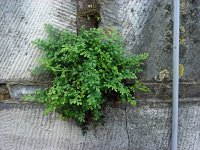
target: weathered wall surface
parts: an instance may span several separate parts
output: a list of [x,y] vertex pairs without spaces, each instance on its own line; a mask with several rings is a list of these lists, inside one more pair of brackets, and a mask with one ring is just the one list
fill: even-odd
[[[64,28],[64,27],[72,30],[76,30],[76,5],[75,1],[71,0],[8,0],[1,0],[0,3],[0,51],[0,82],[18,81],[32,81],[37,79],[31,76],[31,72],[37,64],[37,58],[41,57],[41,53],[33,46],[32,41],[36,39],[44,36],[44,23],[50,23],[56,26]],[[46,77],[41,77],[44,79]]]
[[[113,26],[117,28],[124,35],[125,43],[127,50],[127,54],[129,55],[137,53],[147,52],[150,54],[150,58],[147,60],[145,72],[142,77],[146,80],[154,80],[155,78],[162,70],[167,69],[171,77],[172,73],[172,17],[172,11],[171,0],[128,0],[113,0],[111,1],[103,0],[101,6],[102,26],[107,27]],[[198,0],[195,1],[188,0],[182,1],[181,20],[182,24],[183,24],[182,28],[184,31],[181,35],[181,39],[185,40],[184,44],[181,45],[180,54],[180,63],[184,64],[185,70],[184,75],[181,79],[188,80],[200,80],[200,70],[198,66],[200,66],[199,57],[200,56],[199,45],[200,22],[199,17],[200,13],[199,9],[200,3]],[[171,78],[169,76],[169,81]]]
[[[152,81],[147,83],[152,88],[152,93],[144,95],[136,95],[140,100],[139,105],[134,108],[127,106],[112,108],[109,107],[105,110],[106,122],[105,126],[99,126],[95,129],[91,129],[85,137],[83,137],[79,128],[72,122],[65,122],[60,120],[57,114],[53,114],[49,116],[43,116],[43,107],[33,104],[25,104],[9,101],[0,103],[0,150],[80,150],[164,150],[168,149],[170,145],[171,129],[171,102],[163,99],[171,99],[171,83],[159,82],[154,82],[155,78],[163,69],[167,69],[171,76],[172,56],[172,50],[171,46],[172,34],[171,0],[102,0],[101,5],[101,25],[105,27],[117,27],[124,36],[127,55],[144,52],[149,52],[150,57],[147,61],[143,78],[145,80]],[[82,10],[82,2],[86,3],[92,1],[70,0],[1,0],[0,3],[0,72],[0,83],[6,83],[10,91],[11,97],[17,97],[35,90],[36,86],[41,86],[33,83],[39,79],[31,76],[31,71],[37,64],[36,59],[41,57],[41,53],[30,44],[32,40],[45,36],[43,31],[44,23],[50,23],[60,27],[65,27],[75,31],[77,30],[76,17],[77,9]],[[181,46],[180,60],[185,67],[183,79],[188,82],[181,82],[180,96],[185,99],[181,99],[179,117],[179,150],[200,150],[200,90],[199,92],[200,83],[196,82],[200,76],[200,62],[198,58],[200,54],[199,48],[200,22],[199,24],[200,12],[198,8],[200,1],[196,0],[184,1],[186,10],[182,18],[186,37],[182,37],[185,41]],[[2,95],[8,99],[10,98],[5,90],[5,85],[0,85],[0,100]],[[140,97],[147,98],[143,102]],[[43,76],[41,80],[47,77]]]
[[200,1],[198,0],[192,0],[194,1],[189,0],[185,2],[187,12],[185,12],[185,14],[182,18],[183,25],[185,26],[186,40],[185,48],[184,46],[182,46],[181,53],[181,61],[184,65],[185,63],[185,74],[184,78],[186,79],[190,79],[199,80],[200,78],[200,63],[199,59],[200,53]]
[[[79,128],[72,122],[61,121],[57,114],[53,114],[48,116],[44,116],[42,107],[37,105],[22,104],[0,103],[0,149],[3,150],[75,150],[166,150],[170,147],[171,125],[171,106],[169,102],[154,99],[150,99],[149,102],[140,102],[138,107],[134,108],[127,106],[126,108],[121,107],[111,108],[107,107],[105,111],[106,121],[105,126],[99,126],[95,129],[91,129],[85,137],[82,136],[80,128]],[[200,99],[182,99],[179,112],[179,150],[199,150],[200,146]]]

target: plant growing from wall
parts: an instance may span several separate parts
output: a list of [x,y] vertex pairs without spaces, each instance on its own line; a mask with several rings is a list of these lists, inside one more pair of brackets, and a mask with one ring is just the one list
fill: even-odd
[[[100,1],[98,0],[89,0],[88,2],[88,0],[81,2],[83,0],[78,0],[77,3],[77,17],[76,15],[77,21],[77,33],[79,33],[79,30],[81,27],[86,29],[93,28],[98,28],[99,24],[101,20],[100,13]],[[80,5],[79,3],[80,1]]]
[[[125,57],[124,54],[123,40],[115,30],[104,30],[100,28],[98,29],[93,28],[89,30],[81,30],[79,35],[69,31],[57,29],[50,25],[45,26],[48,34],[48,39],[39,39],[34,42],[44,53],[45,57],[40,60],[42,70],[49,72],[54,76],[51,86],[44,90],[37,91],[31,99],[33,99],[41,103],[45,104],[46,108],[45,112],[47,113],[55,111],[59,113],[65,120],[70,118],[74,120],[85,130],[90,123],[95,124],[101,122],[103,117],[102,113],[109,96],[114,94],[117,100],[122,103],[128,103],[135,106],[136,102],[134,96],[134,92],[137,90],[147,91],[147,88],[141,84],[137,77],[137,73],[142,71],[141,66],[148,57],[146,53],[129,57]],[[130,86],[126,86],[123,81],[127,79],[133,79],[134,83]]]

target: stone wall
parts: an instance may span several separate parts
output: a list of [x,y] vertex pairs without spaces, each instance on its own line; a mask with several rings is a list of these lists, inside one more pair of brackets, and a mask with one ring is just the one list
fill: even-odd
[[[171,80],[172,76],[172,24],[173,26],[172,17],[172,11],[171,0],[132,0],[113,0],[111,1],[107,0],[103,0],[101,4],[101,13],[102,21],[101,25],[105,27],[116,27],[123,35],[125,40],[125,44],[127,49],[127,55],[130,55],[138,53],[147,52],[150,54],[150,58],[147,61],[145,71],[143,75],[143,80],[158,80],[157,77],[161,71],[166,69],[169,73],[169,77],[166,76],[167,80]],[[186,42],[181,42],[180,51],[180,63],[184,65],[185,70],[183,75],[182,80],[200,80],[200,68],[197,66],[200,66],[199,57],[200,56],[199,45],[200,22],[199,18],[200,12],[199,10],[200,2],[197,0],[192,1],[190,0],[182,1],[181,2],[181,39]]]
[[[83,10],[92,0],[29,0],[1,0],[0,3],[0,40],[0,99],[8,99],[0,102],[0,150],[80,150],[166,150],[170,148],[171,132],[171,107],[172,83],[171,79],[172,71],[172,27],[171,0],[102,0],[100,4],[101,22],[101,26],[106,28],[115,27],[121,32],[125,40],[126,50],[126,55],[131,55],[137,53],[147,52],[151,55],[144,67],[145,71],[141,78],[151,89],[151,93],[143,94],[137,92],[138,103],[137,107],[133,108],[129,106],[118,106],[113,108],[108,106],[105,110],[105,126],[99,126],[90,130],[86,136],[82,136],[81,131],[72,121],[62,121],[57,114],[52,114],[46,117],[43,113],[43,107],[37,104],[27,104],[16,100],[16,98],[20,99],[21,95],[32,92],[46,83],[47,76],[40,76],[38,79],[31,75],[31,71],[37,64],[36,60],[43,55],[32,45],[31,41],[45,36],[43,28],[45,23],[50,23],[56,26],[77,31],[77,26],[82,25],[84,18],[77,18],[77,13]],[[185,69],[184,74],[181,79],[180,88],[179,133],[179,149],[188,150],[198,150],[200,147],[200,108],[200,86],[199,79],[200,73],[198,57],[200,55],[199,46],[199,21],[200,15],[199,6],[200,2],[197,0],[182,1],[184,8],[181,15],[183,32],[180,53],[180,60]],[[81,19],[78,25],[75,22]],[[89,27],[95,24],[89,23]]]
[[[31,71],[34,69],[37,64],[37,59],[41,57],[41,52],[34,47],[32,41],[38,38],[44,37],[44,24],[50,23],[58,27],[67,28],[76,31],[76,5],[75,1],[67,0],[8,0],[0,0],[0,7],[1,10],[0,15],[0,50],[0,83],[14,81],[19,82],[32,81],[36,81],[39,79],[31,75]],[[44,75],[41,79],[42,80],[47,79]]]
[[[115,108],[107,107],[105,110],[105,125],[90,129],[86,136],[82,136],[81,130],[71,121],[62,121],[57,114],[52,114],[48,116],[44,116],[43,111],[43,107],[35,104],[23,104],[9,101],[9,103],[0,103],[0,149],[3,150],[79,150],[167,150],[170,148],[171,134],[171,105],[170,101],[167,101],[155,99],[150,99],[147,101],[140,101],[137,107],[135,108],[127,106],[121,107],[113,107]],[[192,99],[188,98],[186,99],[181,99],[179,114],[179,131],[178,144],[180,150],[199,150],[200,144],[200,99],[194,98]]]

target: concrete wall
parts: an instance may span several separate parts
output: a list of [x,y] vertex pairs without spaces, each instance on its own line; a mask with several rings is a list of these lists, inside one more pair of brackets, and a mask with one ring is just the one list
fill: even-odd
[[[102,21],[101,25],[105,27],[116,27],[124,35],[125,43],[127,50],[127,55],[138,53],[147,52],[151,55],[146,64],[145,72],[143,75],[144,80],[158,80],[157,77],[158,74],[165,69],[168,69],[169,75],[168,80],[171,80],[172,70],[172,24],[172,11],[171,0],[141,0],[143,1],[135,0],[132,1],[128,0],[113,0],[111,1],[105,0],[102,1],[101,10]],[[181,45],[180,52],[180,63],[184,65],[185,70],[182,79],[185,80],[200,80],[200,64],[199,60],[200,52],[199,48],[200,18],[199,20],[200,13],[199,9],[200,1],[196,0],[192,1],[190,0],[184,1],[181,1],[181,28],[185,31],[181,33],[181,39],[186,41]]]
[[[105,111],[106,121],[105,126],[91,127],[91,129],[85,137],[82,136],[80,129],[71,121],[63,121],[54,113],[48,116],[43,116],[43,107],[35,104],[26,104],[9,98],[8,92],[12,98],[18,98],[22,95],[33,91],[37,88],[41,87],[47,76],[41,76],[37,79],[31,75],[31,71],[37,64],[36,60],[43,55],[32,46],[31,41],[37,38],[44,37],[43,27],[44,23],[50,23],[59,27],[64,27],[75,31],[77,30],[76,17],[77,11],[82,10],[83,1],[87,4],[91,1],[61,0],[1,0],[0,3],[0,40],[0,98],[8,100],[0,102],[0,150],[80,150],[166,150],[170,148],[171,128],[171,77],[172,51],[171,47],[172,33],[171,0],[101,0],[101,26],[106,27],[117,27],[124,37],[127,50],[125,54],[130,55],[135,53],[150,52],[150,57],[146,64],[144,73],[141,77],[152,90],[152,92],[146,94],[136,93],[139,101],[137,107],[133,108],[129,106],[107,107]],[[184,35],[181,35],[185,42],[181,46],[181,50],[180,59],[185,68],[184,74],[181,80],[180,96],[179,127],[179,150],[196,150],[200,149],[200,98],[200,84],[199,80],[200,72],[199,68],[200,64],[198,56],[200,55],[199,46],[199,21],[200,15],[198,7],[200,3],[198,0],[194,1],[188,0],[188,4],[183,0],[186,11],[182,13],[183,26],[185,30]],[[6,85],[10,91],[6,91]],[[162,74],[164,78],[160,80]]]
[[[71,29],[76,31],[76,2],[69,0],[8,0],[1,0],[0,3],[0,51],[0,82],[8,82],[13,81],[20,82],[29,81],[34,81],[39,80],[30,74],[33,69],[37,64],[37,59],[41,56],[41,52],[36,49],[32,43],[32,41],[38,38],[44,37],[44,24],[49,23],[59,27]],[[39,78],[43,81],[46,77],[44,76]]]
[[[91,128],[85,137],[82,136],[81,131],[72,121],[62,121],[57,114],[52,114],[48,116],[43,116],[43,107],[33,104],[10,103],[0,103],[0,149],[3,150],[79,150],[168,150],[170,146],[171,134],[171,105],[169,101],[163,101],[156,99],[150,99],[147,101],[140,101],[138,107],[134,108],[127,106],[110,108],[112,107],[107,107],[104,113],[106,117],[104,126],[99,126],[95,128]],[[179,138],[178,142],[180,150],[199,150],[200,146],[200,99],[194,98],[192,99],[189,98],[181,100],[179,114]]]

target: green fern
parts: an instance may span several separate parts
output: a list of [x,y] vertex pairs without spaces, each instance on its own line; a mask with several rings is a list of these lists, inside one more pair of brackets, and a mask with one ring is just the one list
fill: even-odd
[[[52,82],[52,86],[45,90],[40,91],[36,91],[34,99],[46,105],[46,113],[55,111],[62,115],[62,118],[68,119],[69,118],[73,119],[85,130],[90,123],[97,123],[101,122],[103,116],[102,112],[104,105],[108,99],[107,97],[112,93],[118,94],[118,100],[123,103],[127,102],[134,106],[137,104],[133,95],[136,89],[143,90],[148,89],[140,83],[137,78],[137,73],[142,71],[141,66],[148,57],[147,53],[142,54],[129,57],[125,57],[124,50],[123,41],[118,32],[112,30],[108,32],[106,30],[99,28],[100,29],[81,30],[78,36],[74,33],[66,30],[57,29],[50,25],[46,25],[46,30],[49,35],[47,39],[39,39],[34,42],[44,53],[45,55],[40,62],[44,69],[54,75],[54,79]],[[136,81],[132,86],[126,86],[123,81],[126,79],[132,79]]]

